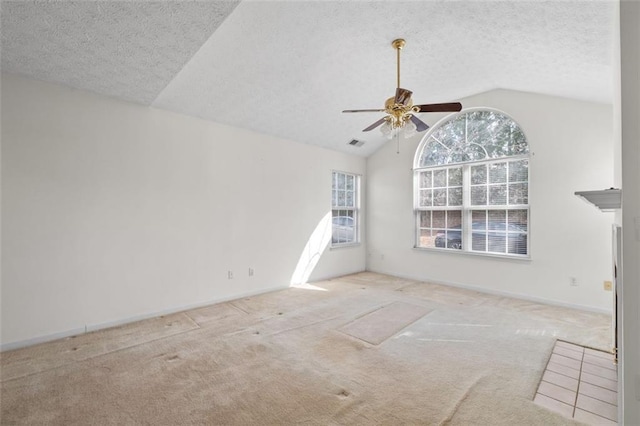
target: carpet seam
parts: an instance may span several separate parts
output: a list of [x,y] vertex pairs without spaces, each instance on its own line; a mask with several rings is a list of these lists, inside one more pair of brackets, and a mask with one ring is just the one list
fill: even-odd
[[[369,344],[373,346],[380,346],[385,342],[399,334],[402,331],[408,327],[414,324],[428,315],[437,310],[436,309],[432,309],[420,317],[411,322],[407,324],[396,332],[379,343],[373,343],[360,338],[356,336],[351,335],[339,329],[335,330],[343,334],[354,338],[361,341]],[[348,323],[343,325],[341,328],[361,318],[359,317]],[[395,301],[391,304],[396,303]],[[390,304],[386,306],[390,306]],[[374,312],[376,311],[371,311]]]
[[334,320],[345,316],[343,315],[339,315],[329,318],[323,319],[310,323],[282,330],[271,334],[267,334],[267,336],[274,336],[291,331],[315,325],[325,322]]

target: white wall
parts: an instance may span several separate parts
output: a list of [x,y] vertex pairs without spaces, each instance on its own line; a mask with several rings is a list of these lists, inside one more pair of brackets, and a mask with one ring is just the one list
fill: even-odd
[[[502,110],[514,118],[525,132],[533,154],[530,161],[530,245],[531,261],[482,257],[459,253],[446,253],[414,249],[414,222],[412,208],[412,165],[419,138],[403,142],[398,155],[395,142],[391,142],[368,159],[368,253],[367,266],[370,270],[437,282],[479,288],[490,292],[506,293],[563,304],[611,312],[612,293],[603,291],[603,280],[611,280],[611,225],[615,219],[612,213],[603,213],[574,195],[575,191],[607,188],[613,185],[613,122],[611,106],[519,92],[496,90],[461,100],[464,107],[486,106]],[[424,114],[431,125],[443,116]],[[579,286],[570,286],[570,277],[577,277]]]
[[[2,345],[6,348],[164,312],[288,286],[307,240],[321,219],[330,211],[332,169],[365,174],[365,160],[360,158],[58,86],[2,74]],[[360,271],[365,268],[365,245],[354,248],[325,251],[310,279],[316,279]],[[233,270],[234,279],[227,279],[227,270]],[[256,272],[252,278],[248,273],[250,266]]]
[[620,419],[623,425],[640,425],[640,247],[640,80],[640,6],[638,1],[620,1],[621,100],[622,172],[623,204],[622,214],[623,222],[623,269],[622,274],[623,286],[622,308],[623,312],[622,382],[624,389],[624,419]]

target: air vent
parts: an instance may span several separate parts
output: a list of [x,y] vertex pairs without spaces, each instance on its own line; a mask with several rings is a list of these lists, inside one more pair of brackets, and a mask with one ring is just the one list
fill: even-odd
[[353,146],[360,147],[365,143],[364,141],[356,140],[357,139],[352,139],[348,144]]

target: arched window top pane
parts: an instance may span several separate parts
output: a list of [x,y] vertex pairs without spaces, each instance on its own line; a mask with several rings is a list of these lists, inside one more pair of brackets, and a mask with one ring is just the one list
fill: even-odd
[[507,115],[496,110],[488,109],[476,109],[461,112],[433,127],[427,134],[421,143],[416,156],[415,167],[420,168],[488,160],[528,154],[528,144],[523,132],[516,122]]

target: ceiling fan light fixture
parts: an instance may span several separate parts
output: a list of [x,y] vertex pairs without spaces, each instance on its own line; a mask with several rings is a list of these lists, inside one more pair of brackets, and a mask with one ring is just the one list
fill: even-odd
[[409,119],[403,127],[403,131],[404,135],[405,138],[409,138],[413,136],[417,133],[417,126],[410,120]]
[[381,133],[388,139],[391,140],[401,135],[404,139],[414,136],[417,132],[417,126],[408,118],[406,118],[411,116],[403,116],[397,119],[391,117],[387,118],[380,128]]
[[396,128],[395,130],[389,120],[385,120],[385,121],[380,128],[381,133],[388,139],[393,139],[394,135],[394,132],[398,130]]

